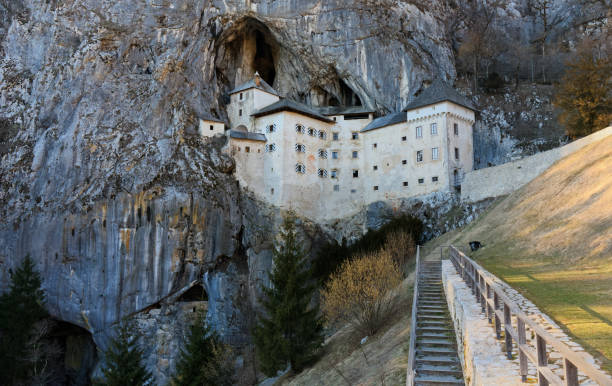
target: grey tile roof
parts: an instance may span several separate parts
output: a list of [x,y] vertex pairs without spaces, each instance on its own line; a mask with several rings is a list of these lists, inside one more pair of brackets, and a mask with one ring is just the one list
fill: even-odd
[[358,106],[345,107],[339,106],[322,106],[316,108],[321,114],[326,116],[335,115],[345,115],[358,114],[373,113],[375,109],[366,108],[368,107]]
[[230,95],[238,92],[253,88],[259,89],[265,91],[274,95],[280,96],[277,91],[272,88],[267,82],[260,78],[260,84],[259,86],[255,83],[255,79],[252,79],[245,83],[235,88],[229,93]]
[[233,138],[240,139],[244,139],[258,141],[266,141],[266,137],[264,134],[260,133],[247,132],[232,130],[230,130],[230,137]]
[[203,113],[198,115],[198,118],[204,120],[222,123],[226,124],[226,122],[220,119],[216,118],[215,118],[211,115],[207,113]]
[[259,110],[250,115],[257,117],[263,116],[282,111],[290,111],[298,113],[326,122],[333,122],[333,121],[322,115],[310,107],[295,101],[288,99],[283,98],[278,101]]
[[407,121],[407,113],[402,111],[403,112],[398,112],[394,113],[381,117],[375,119],[360,131],[365,132],[384,127],[400,123]]
[[475,111],[477,110],[471,101],[466,97],[462,95],[444,81],[438,78],[426,89],[402,110],[406,111],[426,106],[445,101],[450,101]]

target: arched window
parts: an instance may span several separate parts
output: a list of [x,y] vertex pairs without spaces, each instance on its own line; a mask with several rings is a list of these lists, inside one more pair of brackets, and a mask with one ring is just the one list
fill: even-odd
[[318,152],[318,156],[322,159],[326,159],[328,158],[328,154],[326,150],[324,149],[319,149]]
[[319,130],[319,138],[325,140],[327,137],[327,133],[325,131],[321,130],[320,132]]
[[300,124],[296,124],[295,129],[296,127],[296,132],[300,134],[304,134],[305,132],[305,128],[304,126]]
[[267,124],[266,129],[268,133],[272,133],[276,131],[276,124],[270,124],[272,125],[268,125]]
[[267,152],[274,152],[276,149],[276,145],[273,143],[269,144],[267,144],[265,150]]
[[318,169],[318,176],[322,178],[326,178],[328,175],[328,173],[326,169]]
[[297,153],[298,152],[304,153],[306,150],[306,146],[298,143],[298,144],[295,145],[295,149]]
[[314,128],[310,127],[308,129],[308,135],[312,136],[316,136],[317,135],[317,131]]
[[295,171],[300,174],[304,174],[306,171],[306,169],[304,165],[300,163],[297,163],[295,166]]

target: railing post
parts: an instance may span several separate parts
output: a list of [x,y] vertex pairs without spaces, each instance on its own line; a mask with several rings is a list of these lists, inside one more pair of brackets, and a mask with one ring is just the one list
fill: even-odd
[[526,355],[521,349],[521,345],[526,345],[526,336],[525,323],[521,318],[517,316],[517,321],[518,343],[518,348],[521,378],[523,383],[527,382],[528,366],[528,360]]
[[480,300],[481,304],[481,312],[485,313],[486,316],[486,310],[485,308],[486,304],[486,300],[485,293],[482,292],[484,289],[486,292],[486,287],[485,282],[483,277],[479,274],[480,284],[481,291],[481,296]]
[[536,334],[536,347],[538,363],[538,385],[543,386],[548,386],[549,384],[548,380],[545,377],[539,370],[539,367],[547,367],[546,341],[540,336]]
[[497,294],[494,290],[494,310],[493,310],[495,325],[496,335],[497,339],[501,339],[501,331],[500,320],[498,315],[496,311],[499,309],[499,299]]
[[565,377],[565,385],[568,386],[577,386],[579,385],[578,378],[578,371],[575,365],[568,360],[569,359],[564,359]]
[[[490,323],[492,323],[492,312],[491,307],[487,301],[486,305],[488,321]],[[491,299],[491,289],[489,284],[487,282],[486,287],[486,289],[487,299]]]
[[505,337],[506,351],[508,359],[512,359],[512,337],[510,333],[511,323],[511,316],[510,309],[508,305],[509,304],[504,304],[504,319],[505,333]]

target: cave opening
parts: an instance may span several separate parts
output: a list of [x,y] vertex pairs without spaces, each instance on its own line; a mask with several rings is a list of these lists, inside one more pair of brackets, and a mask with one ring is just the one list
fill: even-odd
[[280,49],[280,45],[265,24],[254,18],[248,17],[237,23],[232,27],[220,34],[217,43],[217,52],[215,64],[219,79],[229,87],[235,87],[253,77],[256,71],[269,84],[274,87],[274,83],[277,77],[277,66]]
[[181,295],[177,300],[181,302],[204,301],[208,301],[208,296],[205,290],[201,284],[196,284],[191,287]]
[[91,378],[95,366],[98,360],[97,355],[97,349],[91,333],[85,329],[74,324],[68,322],[57,320],[51,320],[49,323],[50,328],[47,338],[47,344],[51,347],[55,348],[56,354],[48,365],[53,377],[53,381],[47,384],[56,385],[92,385]]
[[340,92],[340,97],[342,100],[344,106],[362,106],[362,101],[358,94],[354,92],[352,88],[349,86],[340,78],[339,80]]

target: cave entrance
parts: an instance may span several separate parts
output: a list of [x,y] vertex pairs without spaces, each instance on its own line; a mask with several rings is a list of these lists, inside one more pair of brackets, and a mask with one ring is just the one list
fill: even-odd
[[268,84],[273,86],[277,75],[276,70],[279,56],[280,46],[266,25],[254,18],[245,18],[221,34],[217,42],[217,54],[215,64],[217,72],[221,74],[220,79],[226,83],[228,87],[234,87],[251,79],[257,71]]
[[96,346],[93,340],[91,333],[83,328],[68,322],[56,320],[52,320],[50,324],[50,331],[48,335],[49,344],[50,343],[59,349],[54,361],[49,365],[53,369],[54,381],[50,384],[57,385],[91,385],[91,376],[98,359]]
[[208,296],[205,290],[201,284],[196,284],[179,296],[178,301],[182,302],[203,301],[208,301]]

